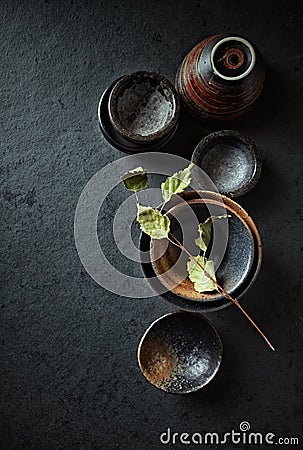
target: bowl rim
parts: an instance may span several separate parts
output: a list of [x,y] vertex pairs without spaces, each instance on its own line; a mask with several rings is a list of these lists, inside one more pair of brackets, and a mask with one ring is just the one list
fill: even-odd
[[245,180],[236,190],[217,190],[223,195],[233,198],[239,197],[247,193],[255,187],[261,175],[262,169],[262,161],[260,153],[257,146],[253,140],[246,135],[235,130],[224,129],[213,132],[205,136],[196,146],[192,154],[191,161],[195,164],[203,169],[201,165],[203,159],[210,149],[210,144],[214,143],[221,138],[222,140],[232,138],[236,139],[245,145],[246,150],[248,151],[252,158],[253,170],[249,178]]
[[[239,36],[231,35],[222,38],[216,43],[212,49],[210,57],[211,59],[211,65],[215,75],[225,80],[230,81],[237,81],[246,77],[253,69],[255,65],[256,61],[256,53],[252,44],[246,39]],[[216,67],[214,60],[214,56],[216,51],[221,44],[230,41],[237,41],[247,46],[250,52],[252,59],[249,66],[244,73],[236,77],[231,77],[223,75]]]
[[[145,331],[140,339],[137,349],[137,359],[139,367],[143,375],[148,382],[153,386],[160,390],[170,394],[177,395],[181,395],[196,392],[200,390],[211,382],[214,378],[218,371],[220,367],[222,362],[223,352],[223,345],[222,340],[215,326],[202,314],[198,312],[191,312],[184,310],[176,310],[165,314],[159,317],[152,322]],[[177,315],[178,314],[194,315],[200,319],[202,319],[202,322],[211,328],[214,333],[216,339],[219,344],[219,353],[217,363],[215,369],[210,377],[208,378],[206,383],[195,389],[191,389],[185,390],[178,392],[172,392],[165,389],[151,382],[146,376],[143,369],[141,362],[141,356],[142,346],[144,341],[148,334],[155,325],[165,319],[169,316]]]

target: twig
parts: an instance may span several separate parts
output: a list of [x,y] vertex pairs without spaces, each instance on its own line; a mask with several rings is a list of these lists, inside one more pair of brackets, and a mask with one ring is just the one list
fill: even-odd
[[135,193],[136,200],[137,206],[139,204],[139,200],[137,192],[135,190],[134,194]]
[[[263,338],[271,349],[275,352],[275,349],[269,340],[249,315],[240,304],[238,300],[233,298],[227,291],[218,284],[216,280],[212,278],[202,265],[199,262],[197,258],[190,254],[190,253],[176,237],[171,232],[170,234],[175,240],[179,247],[180,248],[185,251],[186,254],[196,262],[198,266],[202,269],[205,274],[216,286],[219,292],[224,295],[224,296],[235,304],[242,312],[255,328],[258,332]],[[168,240],[172,242],[170,239]]]
[[[161,214],[164,206],[165,206],[166,202],[167,201],[164,201],[161,206],[160,211]],[[165,213],[164,215],[166,215]]]

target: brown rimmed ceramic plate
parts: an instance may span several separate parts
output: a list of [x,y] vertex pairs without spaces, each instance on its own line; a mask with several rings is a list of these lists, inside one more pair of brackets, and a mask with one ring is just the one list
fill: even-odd
[[[223,200],[228,213],[232,212],[232,217],[240,223],[234,227],[235,232],[232,237],[229,236],[226,253],[217,271],[218,282],[222,284],[228,292],[238,299],[243,296],[255,280],[260,270],[262,255],[262,249],[260,237],[256,226],[251,218],[240,205],[228,198],[212,192],[204,191],[197,192],[192,191],[182,194],[183,200],[188,201],[197,200],[201,201],[201,197],[206,202],[219,203]],[[169,259],[175,250],[171,250],[172,253],[162,257],[162,261],[157,262],[142,263],[143,272],[148,281],[157,294],[169,302],[180,308],[191,311],[206,312],[216,311],[232,304],[231,302],[221,295],[214,293],[210,293],[198,294],[194,291],[192,283],[187,278],[176,287],[175,276],[172,280],[165,279],[165,275],[161,274],[162,269],[166,269],[170,264]],[[140,242],[140,249],[143,251],[149,251],[151,245],[150,238],[142,232]],[[237,244],[241,255],[241,261],[238,259],[231,261],[229,256],[237,254]],[[242,240],[242,235],[238,230],[243,230],[245,239]],[[193,241],[196,236],[193,232]],[[231,237],[234,241],[231,246]],[[242,267],[243,261],[247,262]],[[233,230],[233,225],[229,230]],[[169,250],[170,246],[166,248]]]

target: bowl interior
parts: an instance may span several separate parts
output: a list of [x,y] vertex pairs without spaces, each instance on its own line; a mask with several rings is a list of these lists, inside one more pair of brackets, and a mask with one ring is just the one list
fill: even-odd
[[[216,245],[214,251],[210,251],[213,245],[212,239],[206,257],[210,254],[215,266],[217,282],[231,295],[242,285],[248,276],[254,260],[254,238],[246,222],[227,205],[224,209],[221,204],[209,199],[207,203],[212,205],[211,214],[219,216],[228,213],[229,219],[216,219]],[[194,289],[194,285],[187,276],[186,265],[189,259],[187,255],[171,243],[165,248],[168,243],[163,240],[153,240],[151,246],[154,271],[160,277],[161,283],[176,294],[193,301],[220,300],[224,297],[216,291],[200,293]],[[171,231],[193,256],[199,256],[199,248],[195,245],[194,241],[198,234],[197,228],[198,224],[204,222],[210,215],[207,205],[203,199],[195,199],[187,202],[195,215],[188,214],[188,209],[181,204],[171,209]],[[188,236],[186,245],[183,234]],[[228,227],[225,221],[228,220]],[[180,225],[182,224],[183,232]]]
[[168,80],[147,72],[140,72],[122,78],[112,92],[112,109],[114,120],[122,133],[126,133],[129,137],[140,138],[151,138],[155,135],[161,134],[165,130],[172,120],[175,114],[176,106],[175,95],[169,84]]
[[207,319],[199,314],[183,312],[175,312],[162,317],[152,324],[141,339],[138,350],[138,359],[141,370],[148,381],[157,387],[167,392],[174,393],[187,393],[195,391],[203,387],[214,377],[220,366],[222,355],[222,344],[217,332]]
[[257,165],[260,163],[255,146],[251,141],[236,134],[218,133],[207,139],[202,140],[195,149],[192,160],[196,164],[203,169],[212,180],[220,192],[234,197],[242,195],[253,187],[258,177],[258,169]]
[[215,71],[221,78],[228,80],[237,80],[243,78],[250,73],[255,63],[255,52],[251,44],[245,39],[237,36],[231,37],[232,36],[221,39],[215,46],[212,51],[211,58],[212,64]]

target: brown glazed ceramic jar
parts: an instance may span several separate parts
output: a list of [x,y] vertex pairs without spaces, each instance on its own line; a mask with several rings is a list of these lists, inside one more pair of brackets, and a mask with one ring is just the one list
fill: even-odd
[[216,35],[205,39],[193,48],[184,59],[178,71],[176,79],[176,87],[186,108],[196,117],[203,121],[213,122],[236,119],[244,115],[253,107],[263,88],[265,79],[265,70],[262,56],[255,46],[243,37],[231,35]]

